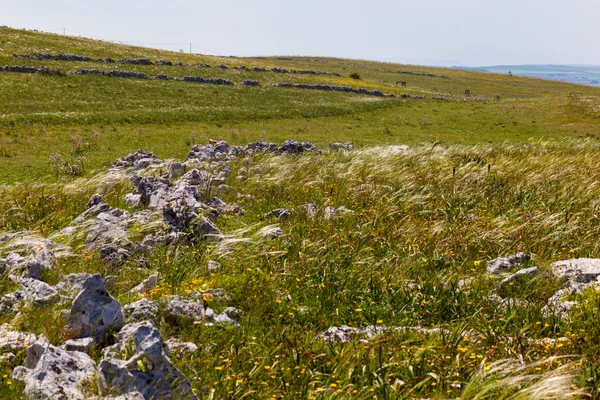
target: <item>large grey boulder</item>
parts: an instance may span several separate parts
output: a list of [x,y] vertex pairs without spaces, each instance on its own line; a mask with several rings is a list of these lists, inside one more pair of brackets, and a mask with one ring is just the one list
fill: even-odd
[[495,259],[488,262],[487,271],[488,274],[500,274],[531,260],[531,256],[523,252],[519,252],[519,253],[505,257],[500,257]]
[[555,276],[564,280],[572,280],[583,283],[595,281],[600,275],[600,259],[581,258],[579,259],[573,259],[560,261],[556,262],[551,265],[552,270]]
[[24,398],[31,399],[82,399],[86,398],[81,388],[82,383],[91,380],[96,370],[94,361],[85,353],[67,351],[52,345],[43,337],[27,348],[27,354],[25,365],[16,368],[13,372],[13,378],[25,382],[25,388],[23,394]]
[[68,329],[78,338],[91,337],[102,343],[109,330],[118,331],[124,324],[124,316],[122,312],[120,303],[116,300],[106,291],[103,280],[100,274],[95,274],[87,279],[83,285],[83,289],[74,300],[68,319]]
[[[98,366],[98,386],[101,395],[106,396],[111,395],[116,396],[134,392],[139,392],[146,399],[198,399],[193,392],[189,381],[177,368],[173,366],[168,358],[165,345],[160,332],[148,321],[144,322],[126,325],[117,336],[117,343],[104,351],[105,357]],[[125,351],[128,346],[136,351],[129,359],[123,360],[116,358]],[[149,367],[140,369],[141,364]]]

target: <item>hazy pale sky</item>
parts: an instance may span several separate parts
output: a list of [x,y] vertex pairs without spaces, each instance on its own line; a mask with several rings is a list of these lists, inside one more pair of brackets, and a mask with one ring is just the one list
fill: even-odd
[[60,33],[65,27],[69,34],[95,37],[174,50],[189,50],[189,42],[194,43],[193,51],[197,53],[247,56],[252,55],[302,55],[329,56],[436,65],[466,65],[473,66],[507,64],[600,64],[600,53],[597,48],[597,39],[600,34],[600,0],[315,0],[290,1],[280,0],[161,0],[0,0],[0,25]]

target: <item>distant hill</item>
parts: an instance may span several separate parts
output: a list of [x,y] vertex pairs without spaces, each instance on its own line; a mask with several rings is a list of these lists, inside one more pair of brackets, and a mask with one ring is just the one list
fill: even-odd
[[558,81],[596,86],[600,85],[600,66],[586,65],[500,65],[498,66],[472,67],[454,67],[454,68],[481,72],[504,73],[508,74],[509,72],[516,76],[533,77]]

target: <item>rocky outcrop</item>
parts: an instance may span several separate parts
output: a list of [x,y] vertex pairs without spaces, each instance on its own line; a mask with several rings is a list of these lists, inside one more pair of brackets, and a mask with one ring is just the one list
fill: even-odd
[[[188,399],[197,399],[187,378],[175,367],[171,363],[167,355],[166,346],[160,332],[148,321],[144,322],[126,325],[118,334],[116,344],[103,350],[105,357],[98,366],[98,385],[101,395],[121,395],[137,392],[141,394],[144,399],[163,399],[167,398]],[[125,360],[119,359],[126,350],[126,346],[132,346],[135,352],[130,358]],[[147,368],[139,368],[144,365]]]
[[85,353],[64,350],[50,344],[46,339],[42,337],[32,345],[27,348],[27,354],[25,365],[16,368],[13,372],[13,378],[25,382],[24,398],[39,399],[82,399],[86,398],[81,388],[82,383],[91,380],[95,373],[95,362]]
[[83,289],[74,300],[68,319],[68,329],[75,337],[80,338],[92,337],[98,342],[103,342],[109,330],[118,331],[124,324],[124,317],[120,303],[113,298],[106,290],[104,286],[104,281],[99,273],[88,278],[83,285]]

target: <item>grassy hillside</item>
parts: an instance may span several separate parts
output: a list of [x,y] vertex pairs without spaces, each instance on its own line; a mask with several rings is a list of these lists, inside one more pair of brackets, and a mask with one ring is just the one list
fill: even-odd
[[[223,288],[230,298],[210,300],[218,313],[230,305],[243,311],[239,327],[171,322],[162,308],[155,322],[164,337],[196,343],[198,351],[170,358],[189,379],[196,394],[203,399],[380,399],[429,398],[494,399],[599,398],[598,294],[593,284],[567,298],[579,302],[565,319],[544,310],[556,290],[565,286],[551,271],[552,262],[575,257],[599,257],[600,88],[504,75],[354,60],[304,57],[239,58],[190,55],[2,27],[0,31],[0,66],[49,67],[55,74],[0,73],[0,259],[11,250],[30,251],[27,244],[42,236],[74,250],[42,278],[54,286],[68,273],[91,272],[114,277],[106,288],[123,306],[140,299],[129,291],[150,275],[158,273],[158,287],[143,295],[164,305],[174,295],[187,296],[195,290]],[[285,138],[312,142],[324,149],[329,142],[353,142],[356,150],[314,152],[297,155],[254,154],[213,163],[230,170],[220,199],[240,205],[246,211],[221,214],[215,222],[226,238],[157,246],[143,256],[106,264],[97,250],[85,249],[86,226],[73,223],[94,193],[100,193],[111,207],[149,215],[160,223],[127,225],[127,238],[140,241],[163,221],[161,211],[125,203],[124,196],[135,191],[131,175],[164,176],[168,163],[150,169],[106,171],[115,159],[141,148],[162,158],[184,159],[193,145],[219,138],[240,146],[259,139],[281,143]],[[20,330],[44,335],[56,346],[68,339],[61,305],[26,305],[18,314],[0,313],[0,321]],[[500,283],[506,275],[487,275],[487,261],[519,252],[534,255],[524,266],[539,266],[538,274]],[[166,60],[184,65],[137,65],[91,61],[33,60],[12,55],[66,53],[97,58]],[[23,384],[11,378],[11,369],[25,362],[25,348],[0,359],[0,393],[7,398],[22,398]],[[323,341],[318,335],[330,328],[344,325],[353,328],[379,326],[383,331],[373,337],[356,337],[346,343]],[[278,82],[334,85],[377,90],[395,97],[277,87]],[[150,80],[69,74],[79,68],[144,72]],[[236,84],[231,86],[151,79],[160,73],[174,77],[193,76],[228,79]],[[329,75],[255,72],[254,67],[312,70]],[[0,276],[0,296],[13,292],[18,287],[6,273]],[[266,219],[268,211],[284,207],[290,211],[288,219]],[[343,206],[353,211],[325,219],[324,210]],[[211,183],[198,194],[207,203],[218,189]],[[261,234],[275,226],[283,235],[268,241]],[[221,262],[220,270],[208,270],[208,260]],[[241,86],[242,80],[257,80],[260,87]],[[313,216],[304,205],[313,202],[319,211]],[[87,396],[98,395],[97,387],[85,387]],[[100,348],[93,348],[92,358],[100,360]],[[215,165],[192,164],[208,170]]]
[[[199,141],[220,138],[239,144],[262,137],[279,141],[290,137],[325,144],[329,141],[353,141],[356,145],[435,142],[446,143],[516,142],[554,138],[596,136],[597,110],[595,105],[600,89],[539,80],[446,69],[338,59],[295,57],[256,59],[202,56],[120,45],[86,39],[0,27],[0,65],[47,67],[67,74],[62,76],[0,72],[0,132],[1,182],[48,179],[48,157],[55,152],[67,153],[78,140],[86,143],[77,150],[88,159],[88,170],[104,166],[122,154],[142,147],[165,158],[184,155],[193,136]],[[79,68],[144,72],[151,78],[160,73],[175,77],[192,76],[224,78],[238,84],[246,79],[259,81],[262,87],[222,86],[182,82],[67,75]],[[153,61],[166,60],[186,66],[109,64],[95,62],[41,61],[13,58],[13,54],[42,54],[66,53],[99,58],[148,58]],[[326,84],[374,89],[397,95],[424,96],[421,100],[380,98],[354,94],[302,90],[272,87],[279,82]],[[283,74],[232,70],[243,65],[247,67],[281,68],[336,73],[342,76]],[[198,64],[225,65],[230,69],[202,68]],[[361,80],[348,78],[351,73],[359,73]],[[581,93],[582,97],[568,97],[571,92]],[[444,97],[450,101],[430,100],[434,97]],[[406,89],[395,83],[407,82]],[[463,95],[468,88],[470,97]]]

